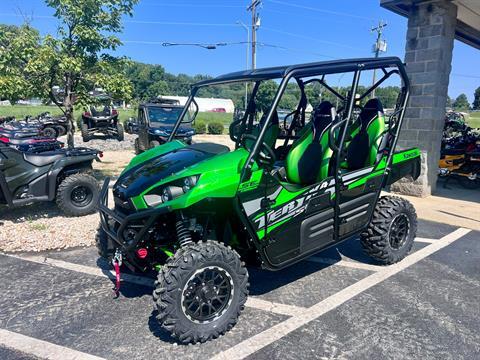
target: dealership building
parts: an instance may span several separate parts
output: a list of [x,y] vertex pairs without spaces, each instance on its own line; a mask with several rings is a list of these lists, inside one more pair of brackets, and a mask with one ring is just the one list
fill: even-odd
[[[394,190],[401,193],[418,196],[428,196],[435,188],[442,135],[454,44],[456,39],[480,50],[480,0],[380,0],[381,6],[409,19],[408,24],[405,59],[408,74],[411,81],[411,98],[399,142],[399,146],[406,147],[418,146],[422,151],[422,174],[416,182],[406,181],[395,184]],[[469,69],[477,71],[480,69]]]

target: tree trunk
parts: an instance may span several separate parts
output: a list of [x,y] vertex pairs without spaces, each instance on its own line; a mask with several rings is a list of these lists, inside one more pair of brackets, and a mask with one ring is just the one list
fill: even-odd
[[75,130],[74,123],[73,106],[71,105],[66,107],[66,111],[65,114],[67,122],[67,142],[68,148],[73,148],[74,146],[74,132]]
[[70,74],[66,74],[66,80],[65,95],[64,102],[65,110],[65,114],[67,122],[67,144],[68,148],[74,148],[74,133],[75,129],[74,125],[73,102],[73,92],[72,94],[73,81]]

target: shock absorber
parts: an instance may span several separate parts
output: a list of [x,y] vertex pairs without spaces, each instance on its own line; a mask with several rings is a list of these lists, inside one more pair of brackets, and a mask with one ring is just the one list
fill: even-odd
[[182,247],[192,242],[192,238],[189,230],[185,227],[184,221],[185,220],[181,219],[176,222],[176,227],[177,237],[181,247]]

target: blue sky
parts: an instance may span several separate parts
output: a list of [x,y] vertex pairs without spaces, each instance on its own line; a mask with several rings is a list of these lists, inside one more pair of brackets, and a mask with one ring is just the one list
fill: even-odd
[[[133,18],[125,18],[125,32],[119,36],[124,43],[117,53],[142,62],[160,64],[169,72],[176,73],[217,75],[246,68],[246,48],[244,44],[231,45],[212,50],[193,47],[162,47],[163,42],[198,43],[239,42],[246,41],[246,31],[235,22],[250,23],[250,13],[245,10],[249,0],[141,0],[135,9]],[[384,35],[388,43],[387,55],[403,57],[405,45],[406,19],[385,10],[379,6],[379,0],[264,0],[260,10],[261,26],[258,32],[258,41],[267,45],[259,47],[257,61],[259,67],[341,58],[371,56],[371,48],[376,38],[369,30],[382,19],[389,23]],[[453,98],[464,92],[472,101],[474,91],[480,84],[480,52],[457,41],[455,45],[453,66],[449,92]],[[53,12],[40,0],[2,0],[0,23],[18,24],[22,23],[22,13],[34,18],[32,24],[43,34],[56,32],[56,21],[50,17]]]

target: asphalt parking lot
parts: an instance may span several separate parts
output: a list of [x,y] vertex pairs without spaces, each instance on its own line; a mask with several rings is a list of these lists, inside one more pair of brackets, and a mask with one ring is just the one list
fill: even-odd
[[419,220],[418,239],[411,254],[400,263],[387,267],[377,266],[362,253],[359,242],[352,240],[322,252],[288,269],[274,273],[250,268],[250,297],[245,310],[233,330],[216,340],[203,344],[185,346],[177,343],[157,325],[151,294],[152,279],[130,275],[124,276],[120,298],[113,300],[111,276],[108,265],[98,259],[94,247],[38,254],[0,255],[0,359],[56,358],[61,359],[194,359],[203,358],[230,359],[291,359],[330,358],[353,359],[415,358],[430,359],[476,359],[480,353],[480,233],[442,224]]

